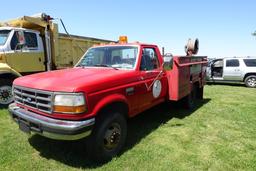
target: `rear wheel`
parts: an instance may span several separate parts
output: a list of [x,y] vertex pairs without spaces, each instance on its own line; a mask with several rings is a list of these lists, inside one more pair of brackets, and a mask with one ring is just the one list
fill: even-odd
[[255,75],[251,75],[251,76],[246,77],[245,82],[245,84],[247,87],[256,88],[256,76]]
[[196,99],[202,100],[203,99],[203,95],[204,87],[200,87],[202,88],[197,88],[196,95]]
[[12,80],[6,79],[0,79],[0,106],[2,107],[6,107],[13,101],[12,90]]
[[195,105],[196,93],[195,89],[193,87],[193,89],[190,93],[190,94],[185,97],[184,98],[182,102],[182,103],[184,107],[184,108],[189,109],[193,109]]
[[105,115],[99,116],[100,117],[96,120],[96,124],[94,129],[90,138],[89,147],[88,152],[89,150],[90,155],[94,160],[102,162],[110,160],[112,158],[118,154],[121,150],[125,143],[126,138],[127,134],[127,124],[125,118],[121,113],[117,112],[109,112],[111,113]]

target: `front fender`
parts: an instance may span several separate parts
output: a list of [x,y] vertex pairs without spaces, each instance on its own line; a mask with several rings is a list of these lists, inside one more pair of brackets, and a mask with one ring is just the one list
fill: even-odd
[[111,94],[113,95],[109,95],[105,97],[98,102],[94,108],[92,112],[93,114],[97,114],[100,110],[107,106],[116,102],[121,102],[127,104],[127,106],[129,106],[128,103],[129,105],[128,101],[124,95],[118,94]]
[[13,69],[8,65],[4,63],[0,63],[0,74],[11,74],[17,77],[23,76],[20,74],[20,73]]

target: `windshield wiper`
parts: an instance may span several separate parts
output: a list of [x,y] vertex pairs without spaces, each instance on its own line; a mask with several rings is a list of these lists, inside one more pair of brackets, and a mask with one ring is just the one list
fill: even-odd
[[117,68],[110,66],[112,65],[102,64],[96,64],[92,66],[105,67],[110,67],[116,70],[119,70]]

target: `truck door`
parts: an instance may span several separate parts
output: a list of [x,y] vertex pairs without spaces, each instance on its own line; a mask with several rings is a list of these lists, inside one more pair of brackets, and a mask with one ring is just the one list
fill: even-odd
[[225,62],[223,76],[224,80],[232,81],[241,80],[242,76],[242,72],[240,66],[239,60],[237,59],[227,59]]
[[215,59],[217,60],[213,60],[209,65],[210,65],[209,67],[208,74],[211,74],[208,76],[212,79],[210,80],[223,80],[223,69],[224,67],[223,62],[224,64],[223,59]]
[[[140,64],[140,74],[141,84],[138,85],[138,90],[140,95],[136,97],[138,97],[138,105],[141,110],[143,110],[149,107],[150,107],[164,96],[167,89],[167,79],[164,75],[166,74],[161,72],[161,70],[162,70],[160,65],[159,58],[156,52],[156,48],[148,47],[146,47],[142,49],[142,54]],[[158,76],[161,74],[160,78]]]
[[7,62],[12,68],[21,73],[28,73],[33,72],[44,71],[45,70],[44,59],[44,54],[42,42],[41,38],[40,38],[38,33],[31,32],[27,31],[24,31],[24,34],[25,44],[21,46],[19,43],[19,32],[22,32],[20,31],[14,31],[10,44],[10,51],[6,53]]

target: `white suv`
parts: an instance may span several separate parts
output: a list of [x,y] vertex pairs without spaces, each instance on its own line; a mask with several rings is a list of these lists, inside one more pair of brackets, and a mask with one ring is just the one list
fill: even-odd
[[229,82],[233,83],[237,82],[244,83],[247,87],[251,87],[256,88],[256,57],[230,57],[226,58],[221,58],[212,60],[208,63],[207,72],[207,82]]

